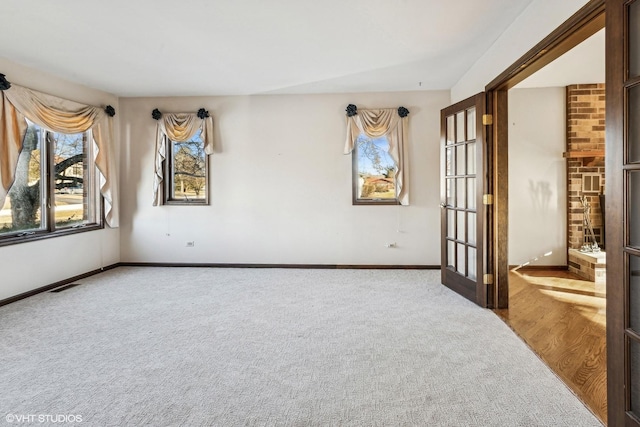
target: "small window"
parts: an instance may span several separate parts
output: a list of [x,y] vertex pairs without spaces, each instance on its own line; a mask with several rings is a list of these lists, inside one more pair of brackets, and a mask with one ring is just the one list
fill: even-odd
[[600,182],[600,174],[583,174],[583,193],[601,193]]
[[356,141],[355,147],[353,151],[353,204],[398,204],[396,177],[398,169],[396,163],[389,153],[390,145],[386,136],[371,138],[361,133]]
[[65,134],[46,130],[30,122],[23,141],[23,147],[19,155],[14,182],[0,211],[0,243],[13,243],[33,237],[37,238],[81,229],[101,227],[102,223],[98,220],[100,203],[95,180],[95,166],[93,162],[93,141],[90,131],[76,134]]
[[201,135],[203,130],[199,130],[190,140],[183,142],[170,141],[169,155],[166,162],[167,174],[166,204],[193,205],[208,205],[208,165],[204,142]]

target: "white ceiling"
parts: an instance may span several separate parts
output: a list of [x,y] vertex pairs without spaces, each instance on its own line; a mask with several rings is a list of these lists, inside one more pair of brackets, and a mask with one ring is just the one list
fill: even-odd
[[53,1],[3,0],[0,33],[0,55],[10,60],[66,79],[121,96],[238,95],[274,93],[324,93],[450,89],[532,0],[180,0],[57,0]]

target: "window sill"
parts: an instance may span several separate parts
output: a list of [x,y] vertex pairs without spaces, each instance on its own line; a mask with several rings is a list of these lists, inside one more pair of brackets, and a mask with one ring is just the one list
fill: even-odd
[[381,199],[377,200],[375,199],[371,199],[373,200],[353,200],[352,206],[353,204],[354,206],[361,205],[365,205],[369,206],[380,205],[392,205],[390,206],[400,205],[400,203],[397,199],[389,200],[385,200]]
[[54,232],[38,231],[34,232],[34,234],[9,236],[0,238],[0,247],[14,245],[29,242],[64,236],[103,229],[104,229],[104,225],[100,224],[90,224],[85,226],[58,230]]
[[195,200],[191,201],[177,200],[169,200],[164,202],[165,207],[166,206],[209,206],[209,202],[205,200]]

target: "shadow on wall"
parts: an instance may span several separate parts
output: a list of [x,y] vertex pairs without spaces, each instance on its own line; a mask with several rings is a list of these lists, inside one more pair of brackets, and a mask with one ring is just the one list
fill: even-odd
[[555,203],[555,196],[562,193],[552,185],[552,181],[529,179],[527,187],[523,187],[523,192],[528,193],[530,204],[525,202],[516,207],[517,212],[514,223],[513,235],[509,237],[514,246],[510,253],[511,267],[519,268],[530,265],[563,265],[566,261],[562,253],[566,251],[563,246],[564,232],[559,216],[564,214]]
[[544,213],[548,212],[549,208],[549,204],[553,193],[550,187],[550,183],[546,181],[542,181],[534,182],[533,180],[529,180],[529,190],[532,202],[533,211],[537,213]]

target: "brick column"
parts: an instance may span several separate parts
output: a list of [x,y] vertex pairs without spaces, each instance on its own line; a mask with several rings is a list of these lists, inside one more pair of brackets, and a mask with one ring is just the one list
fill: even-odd
[[[604,156],[575,158],[567,158],[568,212],[568,248],[579,249],[583,242],[583,209],[580,199],[582,195],[586,196],[591,206],[591,220],[598,243],[602,245],[602,227],[603,223],[598,195],[604,192],[605,177]],[[567,86],[567,152],[605,150],[605,84],[579,84]]]

